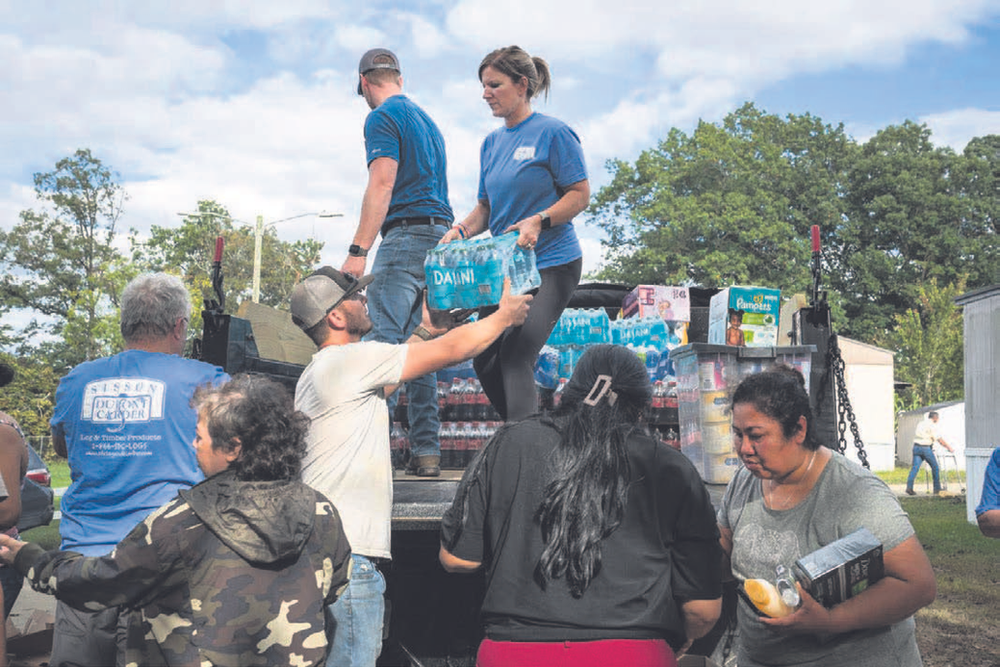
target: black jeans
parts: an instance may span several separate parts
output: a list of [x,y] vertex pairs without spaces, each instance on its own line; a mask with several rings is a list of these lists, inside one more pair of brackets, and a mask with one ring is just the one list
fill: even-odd
[[[538,398],[534,378],[534,366],[539,352],[547,340],[579,283],[582,271],[582,258],[564,264],[539,270],[542,283],[534,293],[526,320],[522,326],[510,328],[474,360],[474,368],[484,391],[494,407],[505,421],[521,420],[538,410]],[[496,306],[480,310],[481,319],[495,311]]]

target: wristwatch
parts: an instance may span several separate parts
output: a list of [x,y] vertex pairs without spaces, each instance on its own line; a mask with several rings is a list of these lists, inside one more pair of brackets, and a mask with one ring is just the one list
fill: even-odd
[[541,230],[546,230],[551,228],[551,218],[548,212],[544,211],[538,213],[541,220]]
[[356,244],[351,244],[348,249],[348,255],[356,257],[366,257],[369,251]]
[[434,334],[433,334],[427,329],[423,325],[419,325],[413,330],[413,335],[418,337],[425,341],[429,341],[435,338]]

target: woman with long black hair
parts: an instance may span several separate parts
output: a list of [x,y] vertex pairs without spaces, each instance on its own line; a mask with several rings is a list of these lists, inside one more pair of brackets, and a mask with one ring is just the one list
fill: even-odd
[[461,572],[486,567],[486,591],[482,611],[486,635],[476,659],[480,667],[510,664],[676,666],[675,652],[709,631],[721,612],[720,551],[713,507],[698,473],[683,455],[650,436],[644,424],[652,393],[645,369],[634,353],[621,346],[603,345],[588,349],[565,388],[559,408],[553,414],[537,414],[502,428],[467,470],[453,504],[443,519],[440,559],[447,571]]

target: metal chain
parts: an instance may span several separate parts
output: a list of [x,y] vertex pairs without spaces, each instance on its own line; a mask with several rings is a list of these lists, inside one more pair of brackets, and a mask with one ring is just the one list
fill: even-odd
[[832,369],[836,383],[836,392],[839,418],[837,426],[839,435],[838,444],[839,453],[845,453],[847,448],[846,437],[846,429],[849,422],[855,446],[858,451],[858,459],[865,468],[870,469],[870,467],[848,393],[845,377],[845,369],[846,365],[839,349],[837,334],[831,334],[829,341],[827,353],[827,373]]

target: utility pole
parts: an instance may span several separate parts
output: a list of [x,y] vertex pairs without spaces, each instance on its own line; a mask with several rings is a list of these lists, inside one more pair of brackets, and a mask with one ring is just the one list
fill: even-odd
[[252,290],[252,302],[259,303],[262,255],[263,217],[261,214],[256,217],[255,236]]

